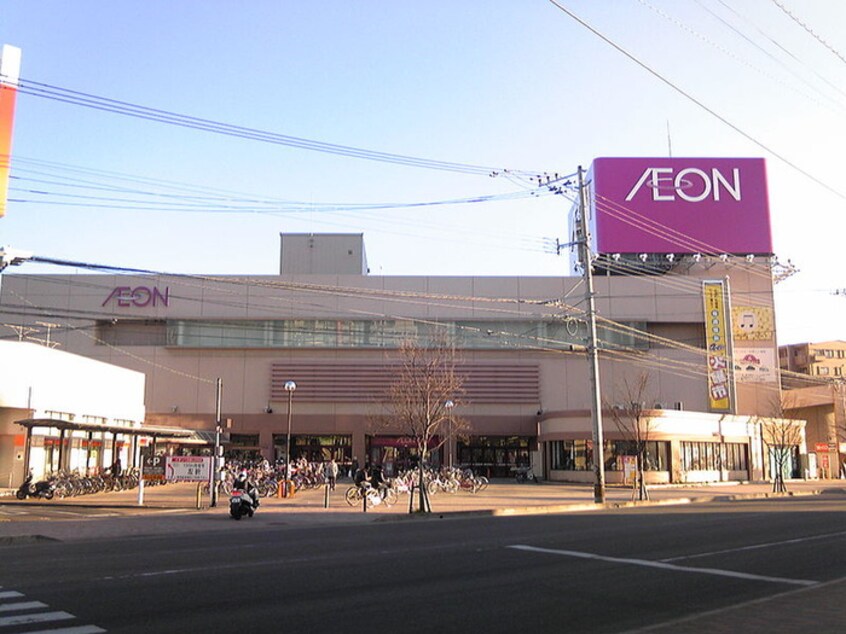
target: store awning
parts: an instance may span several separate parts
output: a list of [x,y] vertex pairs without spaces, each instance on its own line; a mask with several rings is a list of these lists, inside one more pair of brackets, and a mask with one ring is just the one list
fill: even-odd
[[[60,429],[76,431],[105,432],[131,435],[173,439],[177,441],[185,440],[189,442],[201,440],[202,444],[214,443],[213,432],[203,432],[195,430],[181,428],[149,425],[142,425],[138,427],[129,427],[113,424],[103,423],[70,421],[65,419],[43,418],[34,418],[15,421],[18,425],[31,429],[35,427],[50,427]],[[196,434],[212,433],[211,442]]]

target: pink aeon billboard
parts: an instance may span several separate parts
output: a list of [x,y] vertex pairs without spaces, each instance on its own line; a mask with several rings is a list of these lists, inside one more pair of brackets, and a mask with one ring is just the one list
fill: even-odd
[[764,158],[596,158],[590,172],[593,247],[597,253],[657,253],[772,254],[772,245]]

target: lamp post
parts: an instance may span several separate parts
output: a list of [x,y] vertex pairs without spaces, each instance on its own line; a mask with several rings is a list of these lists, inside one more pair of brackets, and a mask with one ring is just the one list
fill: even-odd
[[285,493],[287,497],[289,484],[291,476],[291,438],[292,416],[292,408],[293,394],[297,387],[295,382],[289,380],[283,385],[288,394],[287,423],[286,458]]
[[454,440],[452,437],[453,424],[452,413],[455,403],[451,400],[447,400],[444,404],[448,414],[448,438],[447,438],[449,454],[448,466],[451,470],[453,467],[453,444]]

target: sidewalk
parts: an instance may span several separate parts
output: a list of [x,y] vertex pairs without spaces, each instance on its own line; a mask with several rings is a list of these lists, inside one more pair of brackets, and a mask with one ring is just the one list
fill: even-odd
[[[228,497],[223,497],[216,508],[207,508],[209,498],[203,497],[204,508],[197,510],[197,484],[175,484],[145,488],[143,507],[138,506],[138,490],[104,493],[64,499],[19,501],[10,497],[0,498],[0,545],[39,538],[73,540],[183,532],[258,528],[272,526],[317,526],[409,519],[409,497],[405,495],[390,509],[378,506],[365,512],[360,507],[350,508],[342,497],[350,484],[342,481],[329,497],[329,508],[324,508],[324,489],[301,491],[289,499],[263,498],[261,507],[254,517],[235,522],[228,517]],[[466,492],[431,495],[432,518],[460,517],[470,515],[488,515],[495,516],[594,511],[603,507],[593,503],[593,486],[554,483],[524,484],[503,481],[493,483],[484,491],[474,495]],[[683,504],[722,499],[765,497],[771,495],[771,483],[731,483],[702,486],[657,486],[650,489],[651,504]],[[846,483],[833,481],[790,482],[789,487],[793,495],[817,494],[823,490],[845,491]],[[645,503],[633,502],[631,488],[608,487],[605,507],[619,507]],[[43,512],[49,519],[26,519],[27,510]],[[86,516],[85,508],[94,511]]]

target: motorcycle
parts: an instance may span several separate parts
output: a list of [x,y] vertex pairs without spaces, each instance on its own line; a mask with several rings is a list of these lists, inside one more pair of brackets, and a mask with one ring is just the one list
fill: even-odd
[[537,484],[539,481],[537,477],[533,472],[530,467],[526,466],[517,467],[515,479],[517,483],[524,483],[531,482]]
[[33,474],[30,472],[16,492],[16,499],[23,500],[28,497],[43,498],[49,500],[53,498],[55,486],[52,481],[44,480],[40,481],[33,484]]
[[239,520],[245,515],[252,517],[259,504],[256,493],[255,498],[246,490],[238,488],[233,488],[230,498],[230,516],[234,519]]

